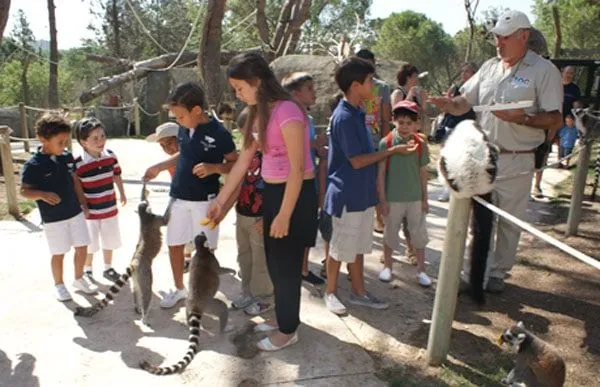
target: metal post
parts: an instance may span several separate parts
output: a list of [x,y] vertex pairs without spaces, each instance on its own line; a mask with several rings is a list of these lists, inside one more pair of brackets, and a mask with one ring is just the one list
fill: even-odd
[[20,218],[20,213],[18,205],[18,201],[12,159],[12,153],[10,143],[10,134],[12,131],[8,126],[2,125],[0,127],[0,155],[6,190],[8,209],[9,213],[16,218]]
[[450,347],[450,341],[458,294],[461,269],[462,265],[467,233],[471,199],[460,199],[451,195],[448,214],[448,221],[445,234],[439,272],[431,325],[428,338],[427,353],[428,365],[439,366],[445,359]]
[[140,136],[141,132],[140,115],[140,110],[138,99],[136,96],[133,100],[134,110],[134,122],[135,134],[136,136]]
[[[19,105],[20,115],[21,137],[27,139],[29,138],[28,123],[26,106],[22,101]],[[28,153],[29,153],[30,150],[29,145],[29,141],[23,141],[24,151]]]
[[572,190],[572,194],[565,235],[567,236],[576,235],[581,218],[581,209],[586,183],[589,164],[592,151],[593,142],[589,141],[582,149],[579,155]]

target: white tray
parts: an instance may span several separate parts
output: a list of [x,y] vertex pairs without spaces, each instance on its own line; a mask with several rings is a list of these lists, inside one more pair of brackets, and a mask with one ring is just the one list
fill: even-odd
[[472,107],[475,112],[492,111],[508,110],[515,109],[521,109],[528,108],[533,106],[533,100],[524,100],[526,101],[521,101],[506,103],[498,103],[491,105],[480,105]]

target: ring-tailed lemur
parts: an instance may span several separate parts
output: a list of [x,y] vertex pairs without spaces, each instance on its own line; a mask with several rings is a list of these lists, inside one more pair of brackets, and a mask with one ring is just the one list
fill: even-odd
[[111,286],[103,299],[90,307],[77,307],[74,313],[77,316],[91,317],[107,306],[116,296],[124,285],[132,278],[132,289],[135,311],[142,314],[142,322],[148,326],[148,316],[152,292],[153,277],[152,272],[152,261],[160,251],[162,243],[162,236],[160,228],[168,223],[170,213],[171,201],[163,216],[153,214],[146,199],[147,194],[144,183],[142,190],[142,201],[138,206],[138,213],[140,220],[140,234],[135,252],[128,267],[118,280]]
[[[441,175],[455,196],[459,198],[470,198],[477,195],[487,201],[491,201],[491,194],[497,173],[497,165],[499,150],[497,146],[490,142],[478,124],[472,120],[464,120],[459,123],[447,138],[441,151],[438,168]],[[481,304],[485,301],[483,288],[485,277],[486,265],[493,225],[493,213],[473,200],[473,212],[471,229],[473,237],[470,254],[471,269],[470,274],[471,294],[474,300]]]
[[189,285],[186,309],[187,320],[189,327],[189,344],[187,352],[181,361],[168,367],[155,366],[144,360],[140,362],[140,367],[153,374],[160,375],[166,375],[181,372],[189,365],[198,351],[201,317],[206,312],[217,315],[220,321],[220,331],[224,332],[230,329],[228,325],[228,308],[224,302],[214,297],[219,287],[220,280],[219,276],[224,272],[229,273],[233,270],[221,268],[212,251],[206,246],[207,240],[205,234],[201,233],[194,238],[196,252],[191,261],[189,272]]
[[564,361],[556,349],[533,334],[525,329],[522,322],[519,322],[502,333],[498,340],[498,344],[501,345],[505,343],[510,345],[517,354],[516,362],[515,366],[502,381],[504,383],[510,386],[520,386],[559,387],[564,386],[566,369]]

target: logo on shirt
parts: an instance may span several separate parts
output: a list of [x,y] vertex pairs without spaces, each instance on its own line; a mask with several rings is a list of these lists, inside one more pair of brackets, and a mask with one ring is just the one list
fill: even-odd
[[523,77],[515,76],[512,79],[511,84],[516,87],[527,87],[532,82],[528,79]]
[[215,143],[214,145],[215,139],[209,136],[205,136],[203,137],[205,138],[200,141],[204,149],[204,151],[209,151],[209,149],[213,149],[217,147],[216,146]]

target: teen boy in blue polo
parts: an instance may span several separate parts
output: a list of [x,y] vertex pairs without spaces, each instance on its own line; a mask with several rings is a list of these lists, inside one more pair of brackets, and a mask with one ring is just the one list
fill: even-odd
[[44,115],[35,124],[36,133],[41,143],[41,147],[24,165],[22,173],[21,196],[36,201],[44,226],[44,231],[52,258],[51,263],[52,273],[55,284],[55,296],[60,301],[69,301],[71,297],[64,284],[63,277],[63,264],[64,256],[73,246],[75,250],[75,280],[72,286],[88,294],[94,294],[98,288],[82,273],[87,253],[87,247],[90,241],[85,219],[80,202],[85,203],[82,191],[79,198],[75,191],[74,178],[74,160],[72,154],[64,149],[70,137],[71,127],[69,122],[59,115]]
[[145,181],[152,179],[162,171],[175,166],[175,173],[171,183],[170,196],[175,199],[171,207],[171,214],[167,228],[167,242],[175,285],[175,289],[166,294],[159,305],[164,308],[174,307],[178,301],[187,298],[187,292],[183,283],[184,261],[184,246],[202,231],[207,237],[210,249],[216,249],[218,238],[218,228],[211,229],[207,226],[201,225],[201,221],[206,218],[206,213],[210,203],[219,193],[219,178],[220,174],[229,172],[237,157],[234,143],[230,133],[214,118],[210,118],[206,113],[205,93],[198,83],[188,82],[177,86],[167,100],[171,112],[180,126],[177,138],[180,150],[172,158],[148,168],[144,176]]
[[328,309],[335,314],[345,314],[346,308],[335,295],[341,262],[348,262],[352,289],[349,302],[356,305],[361,305],[377,309],[386,309],[388,304],[378,299],[365,290],[363,273],[364,263],[364,255],[371,252],[373,240],[373,225],[375,209],[377,202],[376,184],[377,162],[393,154],[414,152],[416,148],[406,145],[396,145],[376,153],[371,135],[365,124],[365,114],[359,107],[361,102],[371,97],[372,89],[372,79],[375,69],[368,61],[352,56],[342,62],[335,75],[335,79],[344,96],[333,113],[331,120],[329,144],[328,167],[329,182],[325,198],[325,211],[332,216],[333,231],[330,246],[330,256],[327,262],[327,287],[325,297],[325,302]]

